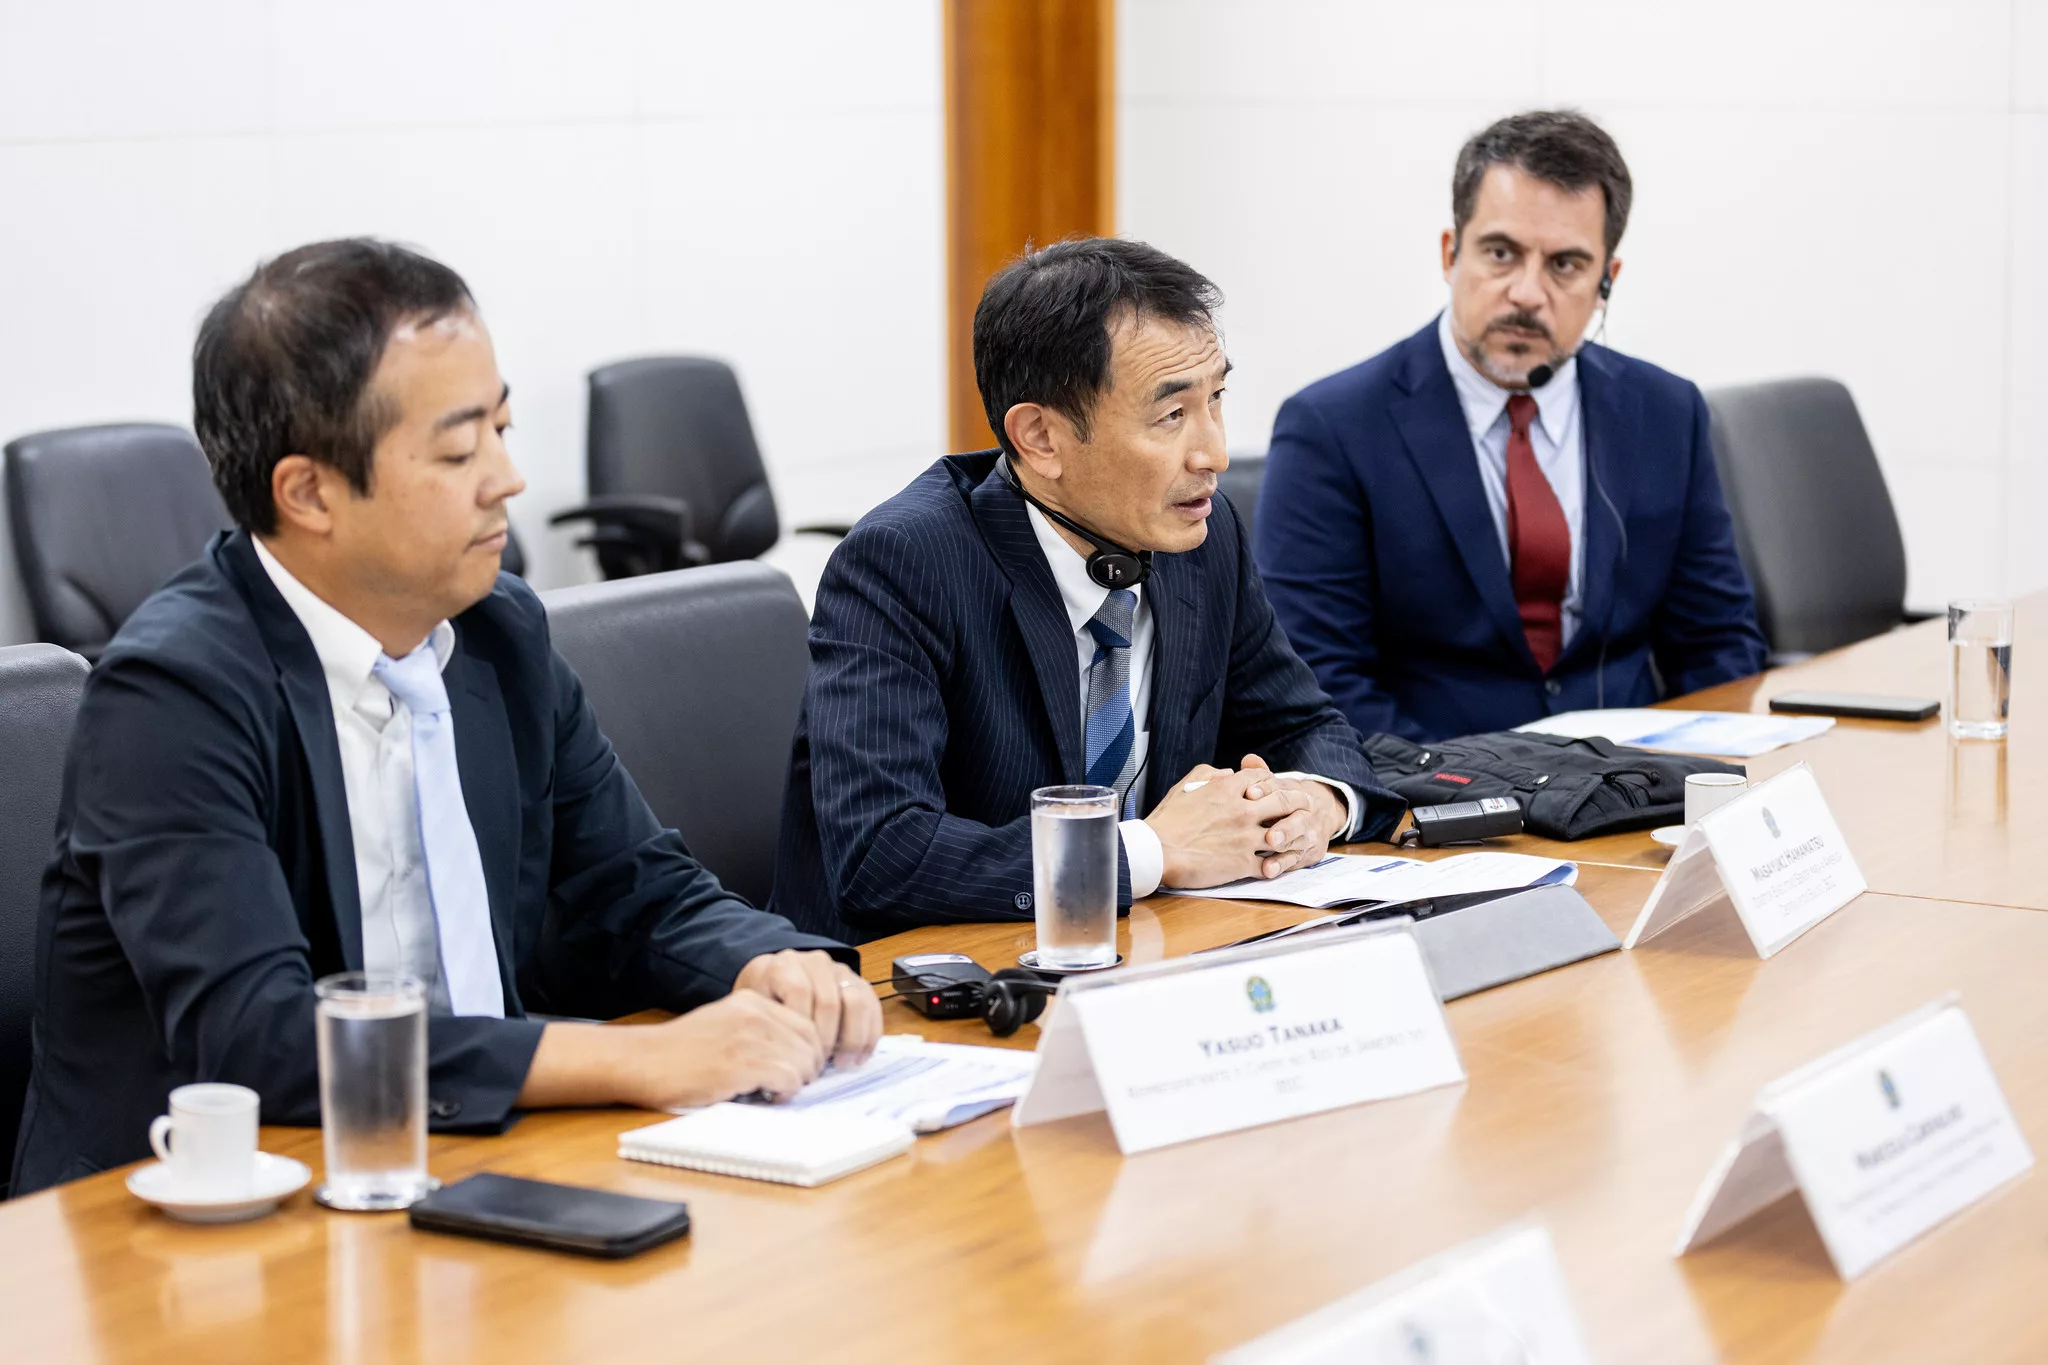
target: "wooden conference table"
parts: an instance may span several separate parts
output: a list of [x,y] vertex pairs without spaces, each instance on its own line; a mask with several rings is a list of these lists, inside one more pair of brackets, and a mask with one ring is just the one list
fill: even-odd
[[[430,1163],[444,1180],[487,1169],[690,1201],[691,1238],[627,1262],[608,1264],[410,1231],[401,1215],[332,1215],[299,1194],[271,1219],[221,1229],[174,1224],[126,1194],[117,1171],[0,1207],[0,1358],[10,1361],[805,1360],[1200,1360],[1464,1240],[1529,1217],[1551,1229],[1595,1357],[1606,1362],[2048,1360],[2048,1316],[2033,1310],[2048,1269],[2048,1179],[2034,1172],[1846,1286],[1836,1279],[1805,1213],[1789,1200],[1683,1261],[1669,1250],[1692,1194],[1764,1082],[1949,989],[1958,989],[2028,1137],[2047,1142],[2048,858],[2031,839],[2048,796],[2048,652],[2048,597],[2021,606],[2013,737],[2007,745],[1950,746],[1937,721],[1906,728],[1854,722],[1753,765],[1760,776],[1802,759],[1813,764],[1874,889],[1769,962],[1758,962],[1732,920],[1701,917],[1649,944],[1456,1001],[1447,1012],[1470,1077],[1466,1085],[1122,1158],[1101,1115],[1017,1132],[998,1114],[922,1140],[911,1154],[813,1191],[628,1163],[614,1156],[616,1133],[650,1118],[620,1110],[530,1116],[502,1139],[434,1138]],[[1940,694],[1946,646],[1932,623],[1690,701],[1744,710],[1794,686]],[[1154,898],[1135,907],[1119,936],[1134,961],[1177,955],[1304,917],[1284,907]],[[1666,854],[1641,833],[1566,846],[1522,839],[1509,845],[1580,858],[1583,891],[1616,931],[1626,930]],[[918,931],[868,946],[868,977],[911,948],[962,949],[995,968],[1031,944],[1029,925]],[[987,1043],[979,1024],[935,1024],[889,1003],[890,1029]],[[320,1165],[317,1130],[265,1129],[265,1147]]]

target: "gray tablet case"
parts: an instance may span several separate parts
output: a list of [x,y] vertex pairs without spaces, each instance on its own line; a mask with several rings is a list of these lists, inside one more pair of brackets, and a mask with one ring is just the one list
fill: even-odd
[[1488,988],[1620,949],[1622,944],[1582,896],[1569,886],[1548,885],[1415,921],[1413,930],[1426,958],[1441,999],[1447,1002]]

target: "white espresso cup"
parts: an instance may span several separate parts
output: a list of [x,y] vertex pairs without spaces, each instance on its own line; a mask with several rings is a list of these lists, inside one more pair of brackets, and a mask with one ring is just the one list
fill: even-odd
[[259,1095],[245,1086],[223,1083],[200,1083],[181,1086],[169,1093],[169,1113],[153,1119],[149,1132],[150,1145],[169,1170],[180,1192],[198,1195],[231,1195],[245,1191],[252,1182],[258,1141]]
[[1738,774],[1716,773],[1695,773],[1687,776],[1684,787],[1684,825],[1689,828],[1703,816],[1741,795],[1748,785],[1746,776]]

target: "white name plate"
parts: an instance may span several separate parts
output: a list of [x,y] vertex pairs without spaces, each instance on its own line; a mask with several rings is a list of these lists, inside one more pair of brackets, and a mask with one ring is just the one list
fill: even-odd
[[1218,953],[1066,978],[1041,1037],[1033,1085],[1011,1112],[1014,1125],[1026,1126],[1105,1109],[1125,1154],[1463,1081],[1464,1072],[1423,957],[1405,918]]
[[1757,785],[1698,820],[1679,845],[1632,927],[1623,947],[1632,949],[1684,919],[1725,899],[1733,906],[1760,957],[1768,958],[1868,888],[1810,769],[1803,762]]
[[1679,1255],[1717,1236],[1788,1193],[1799,1191],[1841,1278],[1850,1280],[1900,1247],[2032,1167],[2033,1159],[1971,1026],[1952,994],[1873,1032],[1764,1088],[1738,1136],[1728,1146],[1694,1201],[1674,1254]]
[[1552,1241],[1543,1228],[1532,1224],[1464,1244],[1213,1359],[1213,1365],[1416,1365],[1420,1362],[1456,1362],[1460,1365],[1522,1364],[1591,1365]]

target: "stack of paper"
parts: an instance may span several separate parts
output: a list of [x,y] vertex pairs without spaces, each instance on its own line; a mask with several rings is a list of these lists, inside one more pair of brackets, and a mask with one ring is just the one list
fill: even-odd
[[1480,851],[1430,862],[1398,857],[1331,855],[1318,863],[1271,879],[1250,878],[1203,890],[1177,891],[1173,894],[1204,898],[1273,901],[1320,909],[1338,906],[1415,900],[1419,898],[1516,889],[1551,883],[1571,884],[1576,881],[1577,864],[1529,855]]
[[682,1117],[620,1134],[621,1157],[809,1187],[825,1182],[909,1150],[916,1135],[946,1128],[1013,1103],[1027,1089],[1038,1060],[1034,1051],[931,1043],[913,1035],[884,1036],[868,1063],[844,1070],[832,1069],[782,1104],[727,1103],[681,1112]]
[[851,1112],[896,1121],[921,1134],[954,1126],[1014,1102],[1027,1089],[1037,1061],[1036,1053],[1020,1049],[932,1043],[914,1035],[887,1035],[881,1041],[867,1064],[845,1070],[831,1069],[776,1109]]

